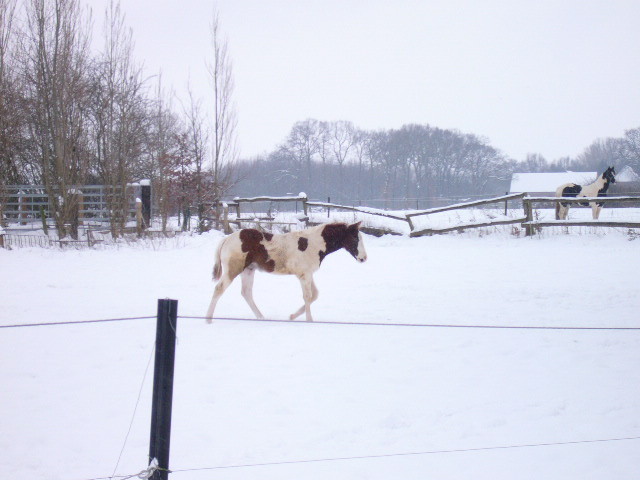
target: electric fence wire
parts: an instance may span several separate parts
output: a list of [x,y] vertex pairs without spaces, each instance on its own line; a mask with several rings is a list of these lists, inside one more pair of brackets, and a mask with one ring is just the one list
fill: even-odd
[[0,329],[8,328],[37,327],[82,324],[90,324],[110,322],[115,322],[137,320],[154,319],[158,317],[154,316],[141,316],[139,317],[130,317],[114,318],[90,320],[62,321],[16,324],[8,324],[0,325]]
[[215,317],[209,320],[207,317],[191,316],[183,316],[179,315],[178,318],[185,319],[205,320],[214,322],[218,321],[291,324],[306,325],[366,326],[383,327],[436,328],[469,329],[504,329],[527,330],[605,330],[640,331],[640,327],[626,326],[566,326],[544,325],[493,325],[471,324],[445,324],[403,323],[371,322],[341,321],[317,321],[309,322],[296,320],[278,319],[263,319],[247,318],[225,317]]
[[[429,455],[482,452],[519,449],[594,444],[640,440],[640,436],[613,438],[567,441],[521,444],[479,447],[450,449],[429,450],[412,452],[406,452],[386,454],[366,455],[295,460],[289,460],[273,462],[264,462],[248,464],[224,465],[204,467],[169,469],[168,472],[173,474],[230,469],[237,469],[278,466],[351,461]],[[144,476],[150,469],[135,474],[106,477],[97,477],[83,480],[127,480],[135,477],[142,478],[149,478]],[[154,470],[163,470],[158,467]]]
[[[501,329],[524,330],[561,330],[626,331],[640,331],[640,326],[582,326],[560,325],[507,325],[461,324],[425,323],[370,322],[362,321],[319,321],[307,322],[298,320],[282,319],[264,319],[233,317],[215,317],[209,320],[207,317],[178,315],[177,318],[184,319],[238,322],[269,323],[308,325],[363,326],[386,327],[431,328],[472,329]],[[0,329],[7,328],[33,327],[99,323],[138,320],[155,319],[157,316],[142,316],[138,317],[129,317],[105,319],[69,321],[0,325]]]
[[[149,357],[143,376],[136,401],[131,420],[121,449],[115,466],[112,474],[109,480],[112,480],[117,477],[115,475],[126,447],[127,442],[132,429],[140,401],[147,376],[155,350],[155,342],[153,343]],[[133,478],[131,477],[124,477],[127,478]]]

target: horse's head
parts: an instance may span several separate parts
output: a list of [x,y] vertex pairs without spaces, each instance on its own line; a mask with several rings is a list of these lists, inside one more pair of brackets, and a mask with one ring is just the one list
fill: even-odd
[[347,226],[346,233],[344,239],[343,247],[358,261],[362,263],[367,260],[367,256],[362,236],[359,230],[361,222],[359,222]]
[[603,174],[603,179],[611,183],[615,183],[616,182],[615,177],[616,173],[615,170],[616,169],[612,166],[607,168],[607,169]]

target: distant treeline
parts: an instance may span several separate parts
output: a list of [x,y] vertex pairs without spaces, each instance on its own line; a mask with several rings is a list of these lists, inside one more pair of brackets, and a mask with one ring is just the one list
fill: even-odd
[[597,140],[576,158],[563,158],[551,162],[537,154],[531,154],[522,163],[508,158],[485,140],[474,135],[425,125],[406,125],[398,129],[371,132],[359,129],[347,121],[327,122],[309,119],[295,124],[282,145],[273,152],[238,164],[239,181],[233,189],[234,193],[243,196],[296,194],[303,190],[310,198],[323,199],[330,196],[333,202],[385,207],[397,205],[398,199],[410,199],[406,204],[428,206],[435,198],[450,197],[468,197],[501,194],[508,190],[512,172],[547,172],[571,170],[602,171],[609,165],[638,167],[640,163],[640,128],[627,131],[624,138]]

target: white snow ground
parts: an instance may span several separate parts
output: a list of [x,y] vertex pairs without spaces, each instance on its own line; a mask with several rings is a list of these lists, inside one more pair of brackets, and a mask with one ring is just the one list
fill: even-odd
[[[217,321],[208,326],[202,319],[179,319],[171,457],[172,479],[492,479],[616,479],[640,477],[640,439],[577,444],[572,442],[640,437],[640,330],[516,330],[325,325]],[[414,239],[403,237],[365,238],[369,260],[360,266],[344,250],[328,257],[315,277],[321,295],[313,307],[315,320],[422,324],[639,327],[640,240],[631,241],[623,231],[595,233],[588,229],[581,235],[550,234],[531,239],[497,233],[480,237],[477,233]],[[80,480],[112,476],[133,416],[133,425],[115,475],[127,476],[146,468],[149,434],[152,364],[143,383],[155,336],[155,319],[109,323],[0,329],[0,478]],[[179,316],[203,316],[213,289],[210,273],[218,232],[158,244],[77,251],[45,249],[0,250],[0,324],[154,316],[158,297],[179,299]],[[302,303],[297,279],[257,274],[254,290],[257,303],[268,318],[284,319]],[[236,283],[221,297],[217,316],[252,317]],[[276,465],[185,471],[191,469],[323,459],[373,456],[380,457]],[[494,449],[483,448],[557,443],[565,445]],[[134,407],[142,385],[142,395],[134,417]]]

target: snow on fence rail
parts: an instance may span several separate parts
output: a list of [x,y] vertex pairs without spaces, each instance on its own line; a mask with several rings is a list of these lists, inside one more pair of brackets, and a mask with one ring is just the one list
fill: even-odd
[[526,216],[515,218],[507,218],[482,222],[473,222],[445,228],[428,228],[417,231],[412,220],[415,217],[455,210],[464,209],[497,203],[506,203],[511,200],[522,199],[527,193],[519,193],[481,200],[471,202],[467,202],[443,207],[434,208],[412,213],[406,214],[406,218],[409,223],[411,232],[410,237],[447,233],[453,231],[460,231],[466,229],[521,223],[526,220]]
[[[640,197],[605,197],[589,198],[531,197],[526,193],[509,194],[502,196],[406,213],[386,211],[372,208],[341,205],[328,202],[310,201],[303,192],[297,196],[277,197],[264,196],[247,198],[235,198],[233,202],[225,203],[224,225],[229,232],[229,223],[235,223],[242,229],[242,223],[258,226],[269,225],[295,225],[295,222],[279,222],[270,217],[243,217],[241,207],[242,203],[267,202],[301,202],[304,215],[298,218],[307,225],[317,224],[310,220],[310,207],[317,207],[326,209],[329,215],[332,209],[355,212],[367,216],[376,216],[407,223],[410,237],[428,236],[475,228],[519,224],[524,228],[527,236],[533,235],[537,228],[552,226],[586,226],[640,228],[640,223],[627,221],[606,221],[592,220],[566,221],[535,220],[533,212],[534,203],[555,203],[560,201],[570,203],[581,203],[592,201],[611,203],[640,202]],[[501,203],[505,203],[505,214],[500,218],[493,218],[486,221],[475,221],[444,227],[419,228],[414,219],[419,217]],[[377,235],[388,233],[395,234],[402,234],[401,230],[387,227],[369,226],[362,227],[365,232]],[[507,204],[514,201],[520,201],[523,213],[514,217],[507,217]],[[228,209],[231,205],[236,208],[236,219],[229,219]]]

